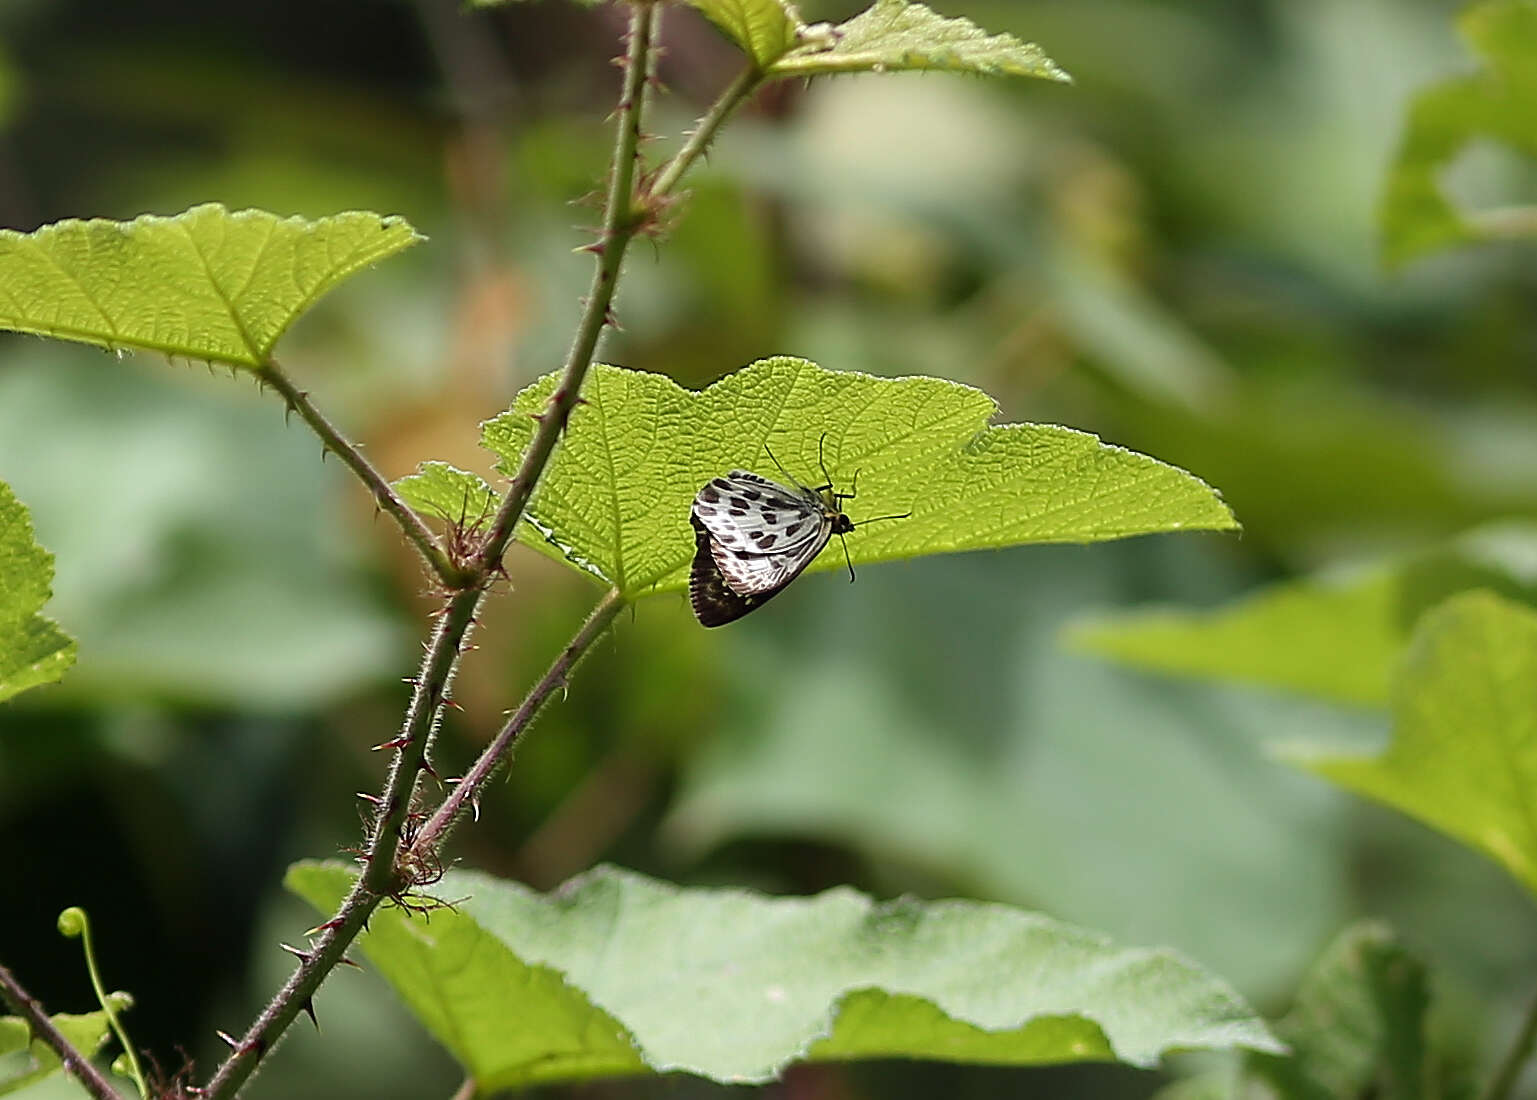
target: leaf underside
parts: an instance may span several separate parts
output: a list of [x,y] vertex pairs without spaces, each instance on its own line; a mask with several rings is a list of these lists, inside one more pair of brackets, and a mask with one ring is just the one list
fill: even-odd
[[[455,903],[423,920],[392,909],[375,915],[363,948],[406,1003],[487,1091],[523,1084],[678,1071],[732,1084],[771,1081],[793,1062],[905,1057],[1006,1065],[1115,1059],[1146,1067],[1173,1048],[1280,1049],[1257,1018],[1227,988],[1171,952],[1116,948],[1102,937],[1007,907],[965,901],[876,903],[844,887],[810,898],[773,898],[737,889],[684,889],[602,866],[545,895],[477,873],[451,872],[427,893]],[[335,906],[355,876],[341,865],[301,864],[289,870],[288,885],[325,912]]]
[[[814,486],[829,479],[842,491],[858,491],[845,505],[856,526],[846,543],[855,564],[1029,543],[1091,542],[1153,532],[1234,529],[1237,523],[1214,490],[1186,472],[1071,429],[1049,425],[986,426],[997,407],[985,393],[949,380],[921,377],[891,379],[824,369],[805,360],[782,357],[759,361],[698,392],[685,390],[666,377],[601,365],[593,369],[567,431],[529,509],[523,541],[618,586],[628,597],[683,589],[695,548],[688,520],[691,501],[706,480],[736,467],[786,483],[789,477]],[[483,441],[510,476],[557,381],[551,374],[519,394],[508,412],[484,424]],[[841,568],[843,555],[824,552],[807,571]],[[910,512],[910,517],[859,527],[864,518]]]
[[49,599],[53,573],[53,557],[34,541],[30,515],[5,483],[0,481],[0,702],[26,689],[59,680],[76,659],[76,643],[53,622],[37,613]]
[[139,350],[246,367],[262,366],[290,324],[320,297],[350,275],[415,243],[420,238],[404,219],[351,211],[314,221],[253,210],[231,213],[219,204],[205,204],[171,217],[145,215],[128,222],[70,219],[47,225],[29,234],[0,229],[0,328],[98,345],[113,350]]

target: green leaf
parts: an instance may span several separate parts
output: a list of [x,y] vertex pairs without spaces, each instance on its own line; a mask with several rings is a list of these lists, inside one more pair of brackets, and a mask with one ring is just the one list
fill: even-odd
[[988,75],[1028,76],[1069,83],[1071,78],[1034,43],[1023,42],[1007,34],[990,35],[964,18],[944,18],[921,4],[900,0],[877,0],[870,8],[818,38],[774,61],[766,70],[770,77],[809,76],[832,73],[943,70]]
[[1537,526],[1510,524],[1474,531],[1447,546],[1364,572],[1309,578],[1277,585],[1229,606],[1210,611],[1170,609],[1131,612],[1073,624],[1064,634],[1073,647],[1141,668],[1179,675],[1240,681],[1355,705],[1387,707],[1393,673],[1420,615],[1452,594],[1474,588],[1489,588],[1528,602],[1537,602]]
[[1443,190],[1442,173],[1475,138],[1492,138],[1528,155],[1537,157],[1537,3],[1527,0],[1487,0],[1468,9],[1459,20],[1462,33],[1485,64],[1485,71],[1434,85],[1419,94],[1411,106],[1407,127],[1389,173],[1379,213],[1386,261],[1399,265],[1420,255],[1463,243],[1511,237],[1537,237],[1537,208],[1529,207],[1477,212],[1458,209]]
[[[912,511],[912,517],[857,530],[847,541],[852,561],[870,563],[931,554],[1044,542],[1091,542],[1159,531],[1236,529],[1236,522],[1216,492],[1197,478],[1146,456],[1102,443],[1093,435],[1051,425],[986,426],[997,405],[982,391],[940,378],[883,379],[859,373],[829,371],[805,360],[783,357],[758,361],[700,392],[686,391],[666,377],[601,365],[594,367],[557,453],[529,509],[524,541],[616,585],[628,596],[683,589],[695,546],[688,520],[691,500],[706,480],[739,466],[783,481],[767,451],[792,475],[808,485],[822,482],[819,445],[834,485],[858,489],[852,519]],[[512,475],[557,379],[550,374],[519,394],[508,412],[484,424],[483,443],[500,457],[499,470]],[[843,568],[842,555],[824,553],[807,571]]]
[[[48,1077],[60,1069],[61,1063],[55,1052],[43,1042],[32,1039],[28,1022],[20,1017],[0,1016],[0,1060],[26,1051],[28,1056],[17,1073],[10,1076],[0,1076],[0,1096],[15,1093]],[[93,1054],[103,1046],[109,1035],[105,1012],[99,1011],[81,1015],[61,1014],[49,1017],[51,1021],[78,1050],[88,1055]]]
[[483,477],[442,462],[428,461],[420,464],[417,473],[398,479],[393,485],[401,497],[416,511],[435,516],[451,524],[465,524],[471,528],[481,527],[497,510],[499,499]]
[[1293,748],[1286,754],[1296,762],[1350,790],[1385,803],[1480,850],[1504,866],[1530,890],[1537,893],[1537,611],[1483,590],[1457,595],[1423,617],[1396,680],[1393,739],[1384,753],[1375,757],[1344,756]]
[[353,211],[313,221],[252,210],[231,213],[218,204],[206,204],[172,217],[145,215],[130,222],[70,219],[47,225],[30,234],[0,229],[0,328],[95,344],[114,350],[135,349],[250,367],[262,366],[288,326],[320,297],[350,275],[413,244],[420,238],[404,219]]
[[29,513],[5,483],[0,481],[0,702],[26,689],[59,680],[76,659],[76,643],[55,624],[37,613],[50,598],[53,573],[53,557],[35,542]]
[[760,69],[765,68],[800,43],[800,33],[804,25],[794,8],[783,0],[686,0],[699,10],[749,55]]
[[1239,1066],[1182,1081],[1159,1092],[1156,1100],[1223,1100],[1230,1097],[1267,1097],[1276,1100],[1330,1100],[1371,1097],[1381,1100],[1421,1100],[1428,1095],[1425,1026],[1429,999],[1425,967],[1399,943],[1389,928],[1374,922],[1362,922],[1342,932],[1310,969],[1299,990],[1292,1010],[1275,1027],[1276,1035],[1291,1048],[1289,1055],[1250,1051]]
[[[394,909],[376,914],[362,943],[371,960],[409,1006],[487,1092],[525,1084],[643,1073],[684,1072],[731,1084],[769,1081],[794,1062],[906,1057],[1008,1065],[1114,1059],[1149,1067],[1170,1049],[1237,1047],[1279,1051],[1263,1024],[1228,988],[1172,952],[1117,948],[1100,936],[1002,906],[963,901],[877,903],[845,887],[810,898],[772,898],[740,889],[683,889],[614,868],[599,867],[545,896],[478,873],[451,872],[427,894],[454,903],[423,920]],[[287,885],[323,911],[330,911],[355,879],[342,865],[309,863],[291,868]]]
[[1291,1012],[1276,1025],[1276,1033],[1293,1050],[1289,1058],[1259,1051],[1248,1055],[1247,1075],[1265,1082],[1286,1100],[1333,1100],[1340,1097],[1376,1097],[1382,1100],[1419,1100],[1426,1095],[1425,1019],[1429,1001],[1425,968],[1385,926],[1367,921],[1346,930],[1332,943],[1305,978]]

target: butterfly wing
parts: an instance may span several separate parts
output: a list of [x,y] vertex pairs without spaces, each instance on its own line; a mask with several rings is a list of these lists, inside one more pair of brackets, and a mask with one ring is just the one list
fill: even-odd
[[720,626],[742,617],[779,593],[814,559],[830,537],[830,529],[818,540],[797,549],[794,555],[782,555],[783,561],[774,564],[772,573],[767,571],[768,561],[776,555],[758,555],[723,549],[699,517],[691,515],[690,521],[695,533],[696,549],[690,576],[690,601],[697,619],[706,627]]
[[722,549],[755,554],[776,555],[799,548],[824,536],[821,530],[824,509],[816,495],[789,488],[744,470],[734,470],[726,475],[712,479],[696,495],[691,512],[703,525]]

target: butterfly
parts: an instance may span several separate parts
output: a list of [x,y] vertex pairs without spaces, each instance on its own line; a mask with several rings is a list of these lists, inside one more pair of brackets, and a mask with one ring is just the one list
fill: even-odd
[[[696,543],[689,588],[691,605],[698,621],[707,628],[722,625],[740,618],[781,592],[820,554],[835,533],[841,539],[856,526],[841,506],[856,493],[837,493],[823,462],[824,484],[813,488],[797,483],[793,489],[754,473],[737,468],[704,484],[693,501],[690,517]],[[865,523],[910,516],[912,512],[860,521]],[[855,574],[843,543],[851,581]]]

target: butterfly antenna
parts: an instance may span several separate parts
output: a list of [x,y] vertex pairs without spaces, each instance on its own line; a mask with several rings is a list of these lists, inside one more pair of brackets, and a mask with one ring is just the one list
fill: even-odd
[[846,562],[850,575],[850,582],[854,583],[855,577],[855,573],[847,547],[846,539],[840,531],[839,536],[845,555]]
[[763,448],[778,469],[791,484],[799,485],[800,483],[778,460],[773,454],[766,442]]
[[909,512],[900,514],[893,514],[867,518],[859,521],[859,526],[863,526],[870,523],[879,521],[910,518],[913,514],[910,510]]
[[832,489],[833,480],[825,463],[824,452],[825,441],[828,433],[824,431],[819,438],[818,453],[818,457],[819,465],[826,481],[825,488]]

